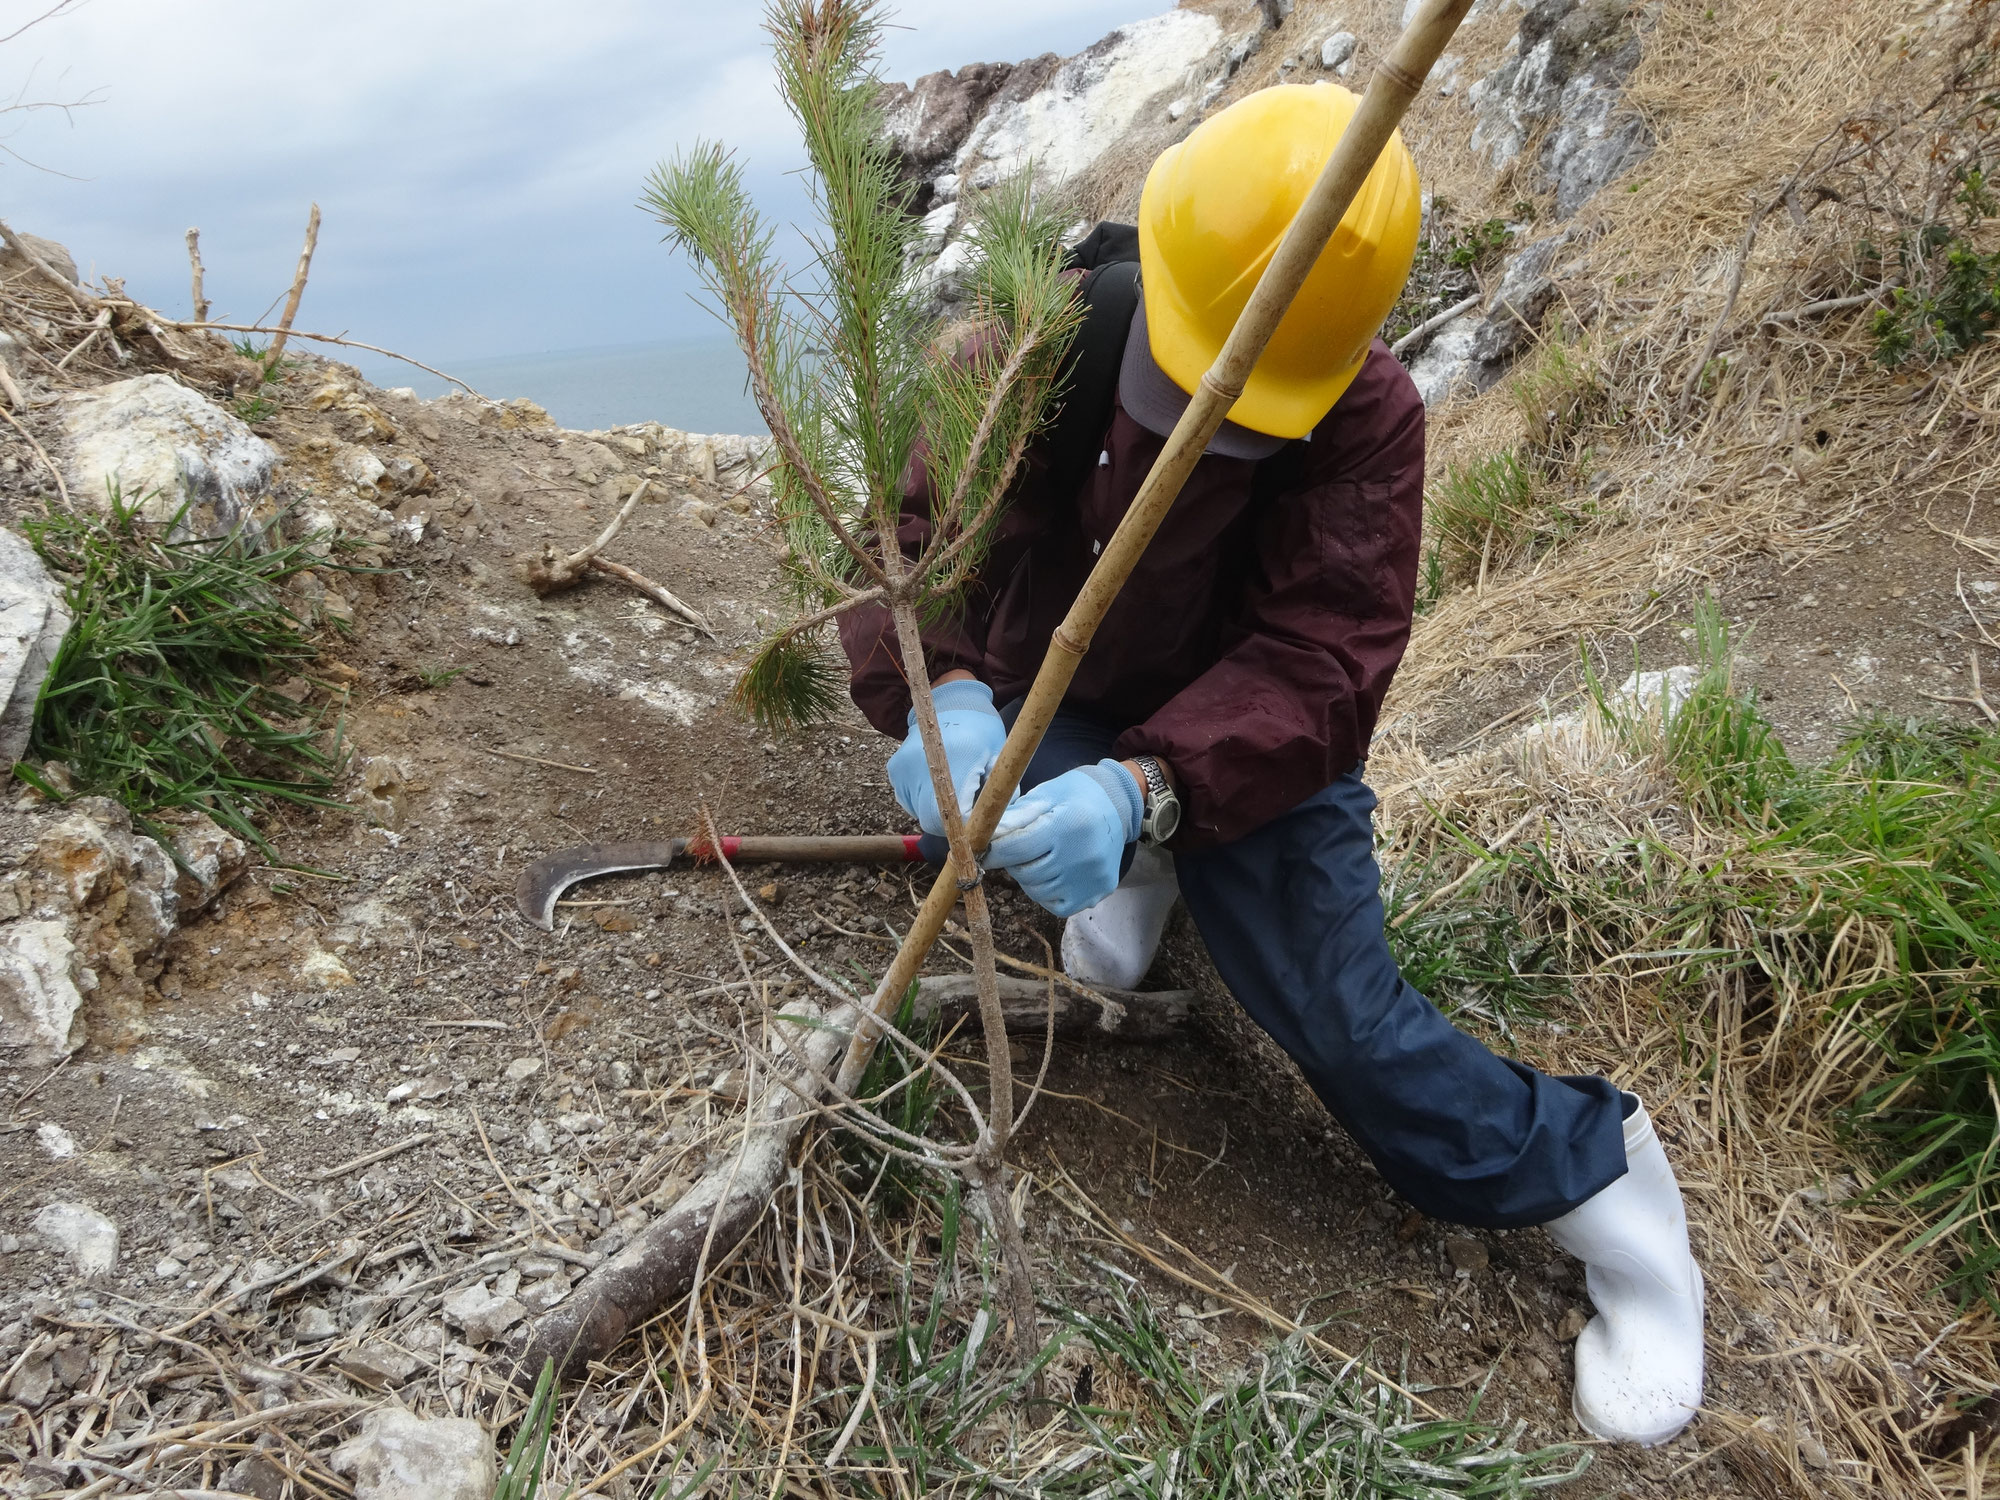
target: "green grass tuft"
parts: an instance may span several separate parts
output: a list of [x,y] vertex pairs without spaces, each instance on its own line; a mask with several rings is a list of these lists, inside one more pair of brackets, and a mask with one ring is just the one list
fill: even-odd
[[[273,851],[254,820],[272,802],[329,808],[345,756],[336,730],[329,744],[322,712],[280,693],[270,680],[304,672],[316,658],[316,645],[279,594],[284,582],[325,562],[319,536],[261,551],[243,534],[216,542],[171,542],[161,539],[172,528],[144,526],[114,491],[109,519],[57,515],[24,525],[32,545],[61,581],[74,623],[58,651],[38,700],[29,753],[37,759],[64,762],[76,791],[116,798],[150,829],[149,815],[166,808],[196,807],[267,853]],[[49,791],[49,785],[24,764],[15,773]]]
[[[1140,1292],[1111,1280],[1070,1289],[1099,1310],[1062,1313],[1057,1330],[1024,1370],[1010,1368],[1001,1353],[990,1299],[983,1298],[967,1322],[947,1317],[944,1294],[952,1278],[939,1274],[929,1299],[912,1299],[885,1351],[877,1392],[885,1433],[846,1450],[850,1462],[901,1465],[909,1493],[926,1495],[1033,1494],[1047,1497],[1242,1500],[1272,1496],[1398,1496],[1410,1500],[1519,1496],[1583,1472],[1590,1454],[1567,1445],[1524,1452],[1515,1447],[1524,1425],[1420,1419],[1406,1399],[1350,1364],[1332,1362],[1299,1336],[1259,1351],[1250,1372],[1214,1376],[1185,1354]],[[1034,1374],[1080,1343],[1091,1375],[1049,1393],[1067,1419],[1051,1428],[1043,1414],[1010,1409]],[[959,1223],[953,1212],[943,1222],[940,1268],[951,1264]]]
[[[855,1095],[891,1126],[912,1136],[924,1136],[937,1110],[940,1087],[934,1074],[895,1037],[888,1037],[876,1048]],[[908,1159],[882,1150],[852,1130],[835,1132],[835,1146],[857,1180],[863,1197],[874,1201],[885,1214],[901,1214],[923,1193],[924,1169]],[[920,1046],[929,1046],[935,1037],[936,1023],[915,1020],[914,1009],[919,987],[912,983],[891,1021],[898,1031]]]
[[1430,487],[1424,505],[1438,561],[1425,564],[1434,602],[1449,581],[1468,581],[1526,557],[1574,533],[1583,518],[1563,505],[1561,495],[1543,479],[1538,469],[1510,450],[1472,463],[1450,465]]

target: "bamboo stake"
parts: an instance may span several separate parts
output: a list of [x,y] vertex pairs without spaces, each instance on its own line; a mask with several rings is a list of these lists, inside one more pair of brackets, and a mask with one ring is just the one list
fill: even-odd
[[[967,821],[973,845],[982,852],[1111,605],[1208,444],[1240,396],[1249,374],[1436,60],[1474,0],[1428,0],[1391,52],[1375,69],[1355,115],[1245,305],[1213,366],[1203,377],[1144,483],[1058,628],[1020,714]],[[947,870],[935,883],[871,1002],[874,1017],[889,1015],[922,965],[958,898],[958,879]],[[879,1040],[878,1028],[865,1024],[853,1038],[835,1083],[851,1092]]]
[[275,335],[266,357],[269,367],[274,368],[284,349],[291,326],[300,305],[315,248],[321,220],[321,210],[315,201],[311,206],[303,248]]
[[205,269],[200,255],[198,227],[189,227],[185,236],[190,261],[192,321],[197,324],[207,323],[210,305],[205,296]]

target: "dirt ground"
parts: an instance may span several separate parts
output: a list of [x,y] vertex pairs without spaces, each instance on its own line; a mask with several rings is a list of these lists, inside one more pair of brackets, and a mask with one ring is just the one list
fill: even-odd
[[[55,1365],[58,1387],[32,1420],[110,1431],[140,1414],[102,1396],[148,1365],[147,1412],[159,1424],[218,1415],[248,1386],[294,1400],[395,1391],[420,1409],[474,1410],[499,1376],[499,1332],[467,1322],[467,1286],[541,1310],[698,1174],[734,1106],[742,1039],[757,1023],[744,969],[785,994],[790,972],[747,925],[720,871],[682,869],[583,888],[546,935],[514,913],[512,885],[525,860],[575,841],[690,832],[705,805],[724,831],[861,832],[902,828],[882,773],[889,745],[854,716],[781,741],[756,733],[726,702],[735,662],[779,600],[762,496],[729,470],[712,482],[665,472],[612,551],[707,614],[713,642],[608,579],[542,600],[515,573],[546,544],[581,546],[616,508],[616,488],[578,478],[582,440],[513,416],[369,391],[440,479],[435,495],[403,503],[403,543],[384,572],[326,576],[354,617],[322,666],[356,753],[356,813],[293,818],[272,832],[294,869],[258,868],[176,938],[170,964],[144,1014],[96,1015],[90,1045],[55,1072],[0,1076],[12,1098],[0,1134],[0,1366],[16,1360],[38,1329],[90,1355]],[[1579,1438],[1568,1413],[1569,1349],[1587,1307],[1579,1270],[1538,1231],[1472,1234],[1426,1220],[1400,1203],[1221,988],[1182,915],[1150,986],[1198,988],[1204,1005],[1184,1041],[1061,1048],[1016,1160],[1032,1174],[1030,1230],[1051,1256],[1103,1242],[1051,1189],[1066,1175],[1135,1240],[1179,1244],[1278,1309],[1331,1320],[1326,1334],[1461,1405],[1483,1383],[1482,1417],[1528,1421],[1528,1442]],[[1742,573],[1723,596],[1732,616],[1756,626],[1774,712],[1807,745],[1834,709],[1821,682],[1835,671],[1900,712],[1926,683],[1950,690],[1945,635],[1968,628],[1948,586],[1963,549],[1911,522],[1860,529],[1849,551],[1795,572]],[[918,895],[906,871],[759,869],[783,932],[824,968],[878,966]],[[1605,1450],[1575,1494],[1756,1493],[1722,1451],[1729,1427],[1704,1421],[1660,1451]],[[54,1198],[86,1200],[119,1224],[123,1259],[108,1283],[81,1287],[28,1226]],[[1156,1276],[1155,1299],[1220,1364],[1266,1335],[1250,1321]],[[1002,948],[1037,961],[1058,925],[1008,888],[997,894]],[[1784,1394],[1738,1364],[1715,1372],[1710,1399],[1732,1417],[1785,1410]],[[266,432],[292,453],[324,426],[293,381]],[[81,1472],[38,1458],[24,1468],[42,1483]],[[1711,1336],[1738,1342],[1729,1307],[1713,1306]],[[237,1365],[218,1379],[210,1338],[228,1342]],[[51,1157],[49,1125],[77,1143],[75,1155]],[[168,1348],[132,1326],[191,1334]],[[1460,708],[1464,723],[1497,716],[1483,701]]]

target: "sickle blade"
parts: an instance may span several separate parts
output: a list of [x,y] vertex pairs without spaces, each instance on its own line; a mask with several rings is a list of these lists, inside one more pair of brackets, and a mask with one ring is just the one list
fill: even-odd
[[554,907],[566,890],[581,881],[606,875],[667,868],[685,850],[685,839],[595,843],[567,848],[537,859],[523,869],[516,884],[516,904],[523,918],[544,930],[552,930]]

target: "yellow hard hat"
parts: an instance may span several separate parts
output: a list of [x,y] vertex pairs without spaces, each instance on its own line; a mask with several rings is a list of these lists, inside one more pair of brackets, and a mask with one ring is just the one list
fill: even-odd
[[[1145,317],[1153,359],[1182,390],[1191,393],[1218,354],[1238,315],[1359,105],[1356,95],[1334,84],[1320,83],[1264,88],[1218,113],[1156,159],[1143,189],[1139,227]],[[1244,427],[1279,438],[1302,438],[1326,416],[1359,371],[1374,337],[1401,294],[1413,261],[1421,218],[1418,178],[1410,154],[1398,133],[1390,139],[1256,365],[1229,419]]]

